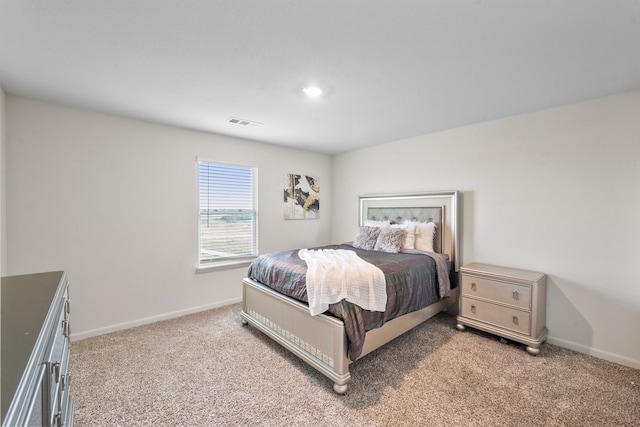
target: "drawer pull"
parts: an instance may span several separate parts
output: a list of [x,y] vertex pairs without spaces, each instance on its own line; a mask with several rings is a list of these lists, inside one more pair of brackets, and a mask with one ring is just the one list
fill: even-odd
[[519,300],[519,295],[518,291],[513,291],[513,294],[512,295],[514,300]]
[[512,319],[514,324],[517,325],[519,324],[519,320],[517,316],[513,316],[513,318]]
[[475,282],[472,282],[471,285],[471,289],[472,291],[476,291],[477,290],[477,286]]
[[470,308],[472,313],[476,313],[476,307],[475,305],[471,305],[471,307]]
[[67,338],[69,338],[69,321],[65,319],[65,320],[62,321],[63,335]]
[[60,380],[60,363],[61,362],[57,361],[51,366],[51,370],[53,374],[54,372],[55,381],[57,384]]
[[69,372],[65,375],[64,373],[61,377],[61,386],[63,392],[70,384],[71,378],[71,373]]

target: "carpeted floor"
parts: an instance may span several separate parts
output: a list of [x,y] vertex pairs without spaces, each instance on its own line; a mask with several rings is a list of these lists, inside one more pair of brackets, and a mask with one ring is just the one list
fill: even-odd
[[540,356],[532,357],[519,345],[502,342],[493,336],[469,329],[458,333],[453,316],[440,314],[352,365],[349,391],[344,397],[334,394],[331,382],[250,326],[241,326],[239,317],[240,303],[230,306],[114,333],[73,342],[71,348],[72,393],[75,400],[75,426],[312,426],[316,425],[401,426],[640,426],[640,371],[544,343]]

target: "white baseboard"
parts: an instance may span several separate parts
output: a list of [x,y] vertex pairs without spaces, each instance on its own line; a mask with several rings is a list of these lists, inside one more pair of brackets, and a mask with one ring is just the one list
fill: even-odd
[[162,314],[145,318],[104,327],[78,333],[72,333],[70,336],[71,341],[75,341],[122,330],[134,327],[179,317],[203,311],[241,302],[242,297],[224,301],[172,312]]
[[549,336],[546,341],[554,345],[576,351],[585,354],[591,355],[598,358],[611,361],[619,364],[637,369],[640,369],[640,360],[635,360],[627,357],[586,346],[573,342]]

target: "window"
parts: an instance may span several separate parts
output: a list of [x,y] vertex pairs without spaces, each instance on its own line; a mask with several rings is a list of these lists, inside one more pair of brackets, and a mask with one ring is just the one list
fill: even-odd
[[199,267],[205,267],[244,261],[257,255],[257,187],[256,183],[257,169],[252,167],[199,161]]

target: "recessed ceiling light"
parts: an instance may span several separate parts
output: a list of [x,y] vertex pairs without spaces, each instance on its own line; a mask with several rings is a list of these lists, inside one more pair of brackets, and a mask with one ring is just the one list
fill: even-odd
[[312,97],[316,97],[321,96],[323,92],[321,88],[316,86],[308,86],[304,88],[303,87],[303,91],[307,96]]

